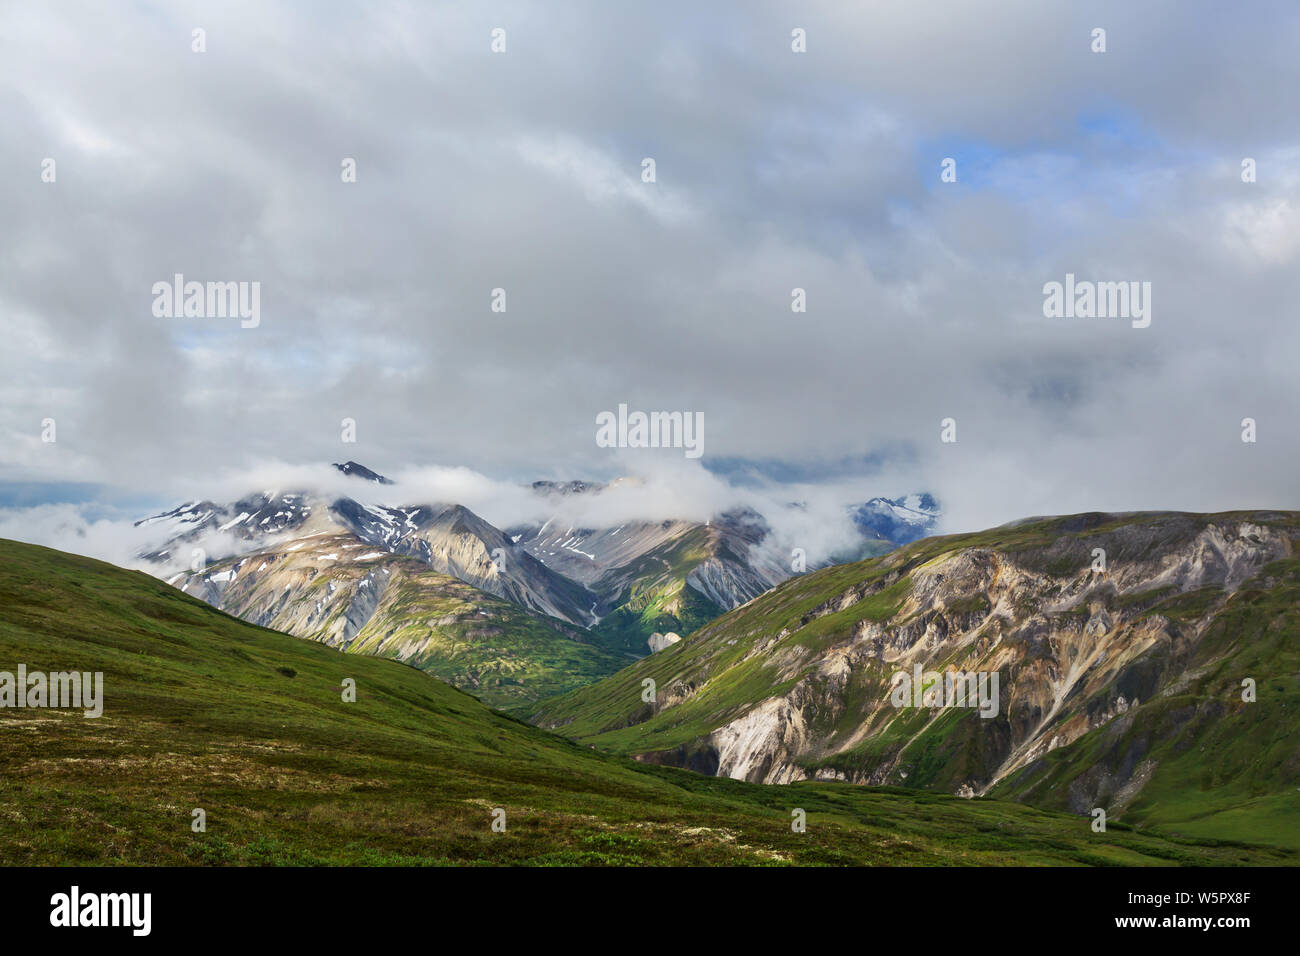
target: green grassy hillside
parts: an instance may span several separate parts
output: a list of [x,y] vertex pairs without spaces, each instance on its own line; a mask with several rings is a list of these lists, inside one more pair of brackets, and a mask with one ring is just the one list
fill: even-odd
[[[993,800],[963,800],[943,795],[829,784],[766,787],[640,764],[587,749],[515,721],[411,667],[285,636],[237,620],[145,575],[30,545],[0,541],[0,670],[104,672],[104,714],[96,720],[58,709],[0,709],[0,860],[7,864],[926,864],[1218,864],[1294,862],[1294,855],[1215,840],[1163,838],[1120,826],[1095,835],[1084,818]],[[807,833],[790,831],[793,808],[807,810]],[[207,811],[207,832],[191,832],[193,808]],[[506,833],[491,832],[491,810],[506,810]],[[343,703],[341,689],[348,678],[356,681],[357,701]]]
[[[1187,835],[1240,839],[1300,849],[1300,559],[1294,556],[1300,517],[1293,513],[1243,512],[1218,515],[1084,515],[1030,521],[985,532],[927,539],[878,558],[794,578],[657,654],[594,684],[521,712],[535,722],[607,752],[757,780],[816,776],[955,792],[962,787],[1082,815],[1102,806],[1114,817]],[[890,676],[902,661],[938,670],[998,671],[1004,704],[994,720],[956,709],[895,708],[889,704]],[[1240,695],[1244,678],[1256,680],[1257,700],[1247,704]],[[642,702],[642,686],[648,678],[658,687],[656,704]],[[1109,559],[1105,572],[1091,570],[1098,547]]]

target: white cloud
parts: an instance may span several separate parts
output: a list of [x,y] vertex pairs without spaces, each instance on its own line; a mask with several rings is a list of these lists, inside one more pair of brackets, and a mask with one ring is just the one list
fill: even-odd
[[[183,499],[216,475],[239,475],[267,461],[318,462],[352,457],[385,471],[434,461],[467,466],[424,475],[431,493],[481,498],[508,520],[528,503],[485,476],[605,477],[652,470],[595,446],[593,415],[616,405],[704,411],[710,456],[806,462],[906,449],[907,476],[875,475],[860,497],[928,488],[948,500],[961,527],[1005,521],[1021,510],[1298,503],[1294,301],[1300,293],[1295,202],[1300,20],[1280,4],[1245,17],[1211,4],[1102,2],[1084,17],[1068,6],[1021,0],[1001,6],[820,4],[801,12],[810,52],[790,53],[788,6],[761,2],[709,13],[690,3],[531,5],[346,8],[232,2],[204,12],[210,52],[189,52],[196,8],[109,12],[92,3],[24,8],[6,27],[0,153],[30,157],[30,174],[7,181],[1,251],[0,480],[86,480]],[[1067,273],[1153,282],[1156,313],[1148,331],[1042,319],[1040,287]],[[174,275],[262,282],[264,322],[253,332],[204,320],[153,320],[150,284]],[[655,508],[708,510],[723,493],[691,476],[648,486]],[[1248,413],[1262,422],[1251,460],[1220,443]],[[1113,50],[1103,58],[1086,52],[1093,17],[1107,22]],[[509,23],[510,53],[488,53],[488,30]],[[960,445],[938,445],[938,420],[959,418]],[[37,443],[44,417],[59,421],[58,446]],[[958,158],[959,183],[939,183],[939,160]],[[1239,182],[1243,155],[1259,159],[1259,183]],[[59,159],[58,184],[39,181],[42,156]],[[358,421],[358,446],[339,444],[341,419]],[[342,157],[358,159],[358,183],[339,182]],[[509,312],[489,312],[489,291],[507,288]],[[791,288],[807,289],[809,312],[790,313]],[[640,182],[641,157],[656,158],[658,183]]]

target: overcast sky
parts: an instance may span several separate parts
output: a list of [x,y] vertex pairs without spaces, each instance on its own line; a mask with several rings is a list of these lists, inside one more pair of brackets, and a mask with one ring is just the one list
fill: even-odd
[[[0,317],[0,481],[14,505],[81,481],[101,500],[193,498],[213,476],[353,458],[381,471],[459,466],[502,481],[704,468],[734,484],[769,478],[826,483],[845,498],[930,490],[943,501],[950,531],[988,526],[1025,515],[1097,510],[1300,507],[1300,327],[1300,4],[1176,0],[784,3],[255,3],[8,3],[0,17]],[[597,447],[595,417],[618,408],[703,412],[705,454]],[[152,286],[179,273],[191,280],[260,282],[260,325],[241,329],[238,319],[155,317]],[[1151,282],[1151,324],[1043,316],[1044,283],[1085,280]],[[955,418],[957,442],[940,442],[942,419]],[[341,442],[342,419],[356,420],[356,444]],[[807,312],[791,312],[793,288],[806,289]],[[1245,417],[1257,420],[1257,442],[1240,440]],[[492,289],[505,288],[507,311],[491,311]],[[357,182],[342,182],[343,159],[356,159]],[[1257,182],[1242,182],[1242,159],[1255,159]],[[806,30],[806,53],[791,50],[793,29]],[[1106,53],[1092,52],[1095,27],[1106,29]],[[940,181],[947,157],[956,160],[957,182]],[[655,160],[656,182],[642,182],[642,159]],[[44,419],[56,420],[57,441],[41,441]],[[206,30],[206,53],[192,51],[194,29]],[[490,49],[496,27],[505,29],[505,53]],[[56,181],[42,181],[44,159],[56,160]]]

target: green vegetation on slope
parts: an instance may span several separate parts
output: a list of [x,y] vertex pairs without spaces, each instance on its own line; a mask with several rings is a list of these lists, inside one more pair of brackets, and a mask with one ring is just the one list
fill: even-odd
[[588,632],[588,639],[597,644],[634,657],[644,657],[649,652],[648,639],[653,633],[686,635],[724,613],[723,609],[682,582],[678,582],[659,591],[637,593],[606,616]]
[[711,556],[708,533],[705,528],[696,528],[665,546],[652,550],[625,567],[619,568],[594,584],[596,591],[608,590],[611,577],[631,582],[614,602],[615,608],[603,616],[600,622],[589,630],[587,639],[620,654],[643,658],[649,653],[648,638],[654,633],[675,633],[684,636],[723,614],[725,609],[686,584],[687,578],[696,567]]
[[[616,671],[626,661],[603,649],[570,638],[532,616],[496,599],[484,600],[484,596],[468,585],[450,578],[437,590],[403,580],[384,601],[382,618],[371,619],[347,647],[348,652],[400,658],[388,648],[418,648],[412,653],[402,653],[400,659],[499,708],[518,706],[585,685]],[[448,591],[475,593],[448,595]],[[490,620],[484,606],[492,608]]]
[[[91,720],[72,710],[0,710],[0,860],[8,864],[899,864],[1216,864],[1292,862],[1292,855],[1210,840],[1160,838],[1121,826],[1094,835],[1085,819],[992,800],[965,801],[942,795],[826,784],[766,787],[643,765],[589,750],[489,710],[469,696],[404,665],[336,650],[243,623],[143,574],[29,545],[0,541],[0,670],[104,672],[104,716]],[[493,833],[489,824],[493,807],[506,809],[507,832]],[[791,809],[807,810],[807,833],[791,832]],[[207,832],[191,832],[193,808],[206,810]],[[356,681],[357,701],[343,703],[341,689],[348,678]]]

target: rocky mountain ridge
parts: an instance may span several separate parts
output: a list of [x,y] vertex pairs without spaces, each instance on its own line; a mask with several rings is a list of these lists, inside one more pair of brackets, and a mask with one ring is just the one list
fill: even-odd
[[[1212,769],[1243,759],[1262,760],[1256,783],[1278,800],[1290,792],[1289,812],[1300,809],[1283,780],[1300,770],[1300,750],[1285,731],[1300,711],[1295,662],[1300,621],[1300,515],[1278,511],[1219,514],[1082,515],[1026,522],[978,534],[928,539],[860,564],[834,567],[792,580],[631,668],[534,709],[530,719],[587,743],[638,758],[756,782],[832,779],[864,784],[917,786],[965,795],[1002,794],[1082,812],[1096,806],[1153,813],[1161,794],[1194,765],[1187,754],[1203,747]],[[912,674],[918,666],[928,681],[954,674],[997,674],[1001,706],[990,720],[972,708],[897,706],[891,695],[900,673]],[[656,682],[656,702],[644,704],[639,693],[646,678]],[[1247,680],[1260,688],[1258,705],[1241,699]]]

